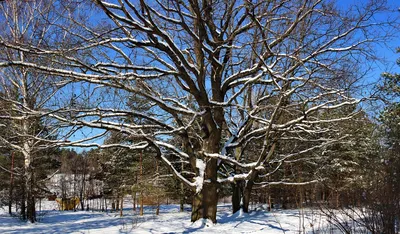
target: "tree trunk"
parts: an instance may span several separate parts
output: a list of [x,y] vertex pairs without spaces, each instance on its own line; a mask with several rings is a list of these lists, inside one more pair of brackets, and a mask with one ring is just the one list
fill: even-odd
[[203,216],[203,210],[202,197],[202,193],[198,193],[193,196],[192,207],[191,221],[194,222],[202,218]]
[[39,198],[39,213],[43,212],[42,211],[42,198]]
[[240,184],[239,184],[240,182],[239,181],[235,183],[232,183],[232,213],[235,213],[240,210],[241,206],[241,200],[242,196]]
[[143,153],[141,150],[140,157],[140,184],[139,182],[140,186],[140,216],[143,216],[144,212],[144,210],[143,203],[144,205],[143,198],[143,190],[142,186],[143,180],[143,157],[142,153]]
[[160,209],[160,200],[158,194],[157,197],[157,202],[156,215],[159,215]]
[[84,195],[86,187],[86,172],[87,174],[86,169],[86,160],[85,158],[83,162],[84,164],[84,169],[82,175],[83,173],[82,178],[82,183],[80,191],[80,198],[81,210],[84,211]]
[[80,194],[80,199],[81,211],[84,211],[84,204],[82,192]]
[[[185,196],[184,185],[182,181],[180,184],[180,212],[183,212],[184,210],[184,198]],[[181,165],[181,169],[183,172],[184,168],[184,162],[182,162]]]
[[336,204],[335,205],[337,210],[340,206],[340,198],[339,200],[340,196],[340,193],[337,189],[335,196],[335,202]]
[[26,167],[26,179],[25,183],[26,191],[27,209],[26,218],[32,223],[34,223],[36,221],[35,208],[35,200],[33,192],[34,180],[34,176],[31,168],[29,165],[27,169]]
[[160,207],[160,190],[158,189],[159,177],[159,162],[156,158],[156,172],[157,176],[156,181],[156,188],[157,186],[155,193],[156,191],[156,203],[157,201],[156,215],[159,215]]
[[25,187],[26,181],[25,183],[26,179],[27,178],[23,178],[23,184],[21,194],[21,218],[24,220],[26,220],[26,185]]
[[270,193],[268,196],[268,205],[269,203],[268,211],[270,211],[274,208],[273,205],[271,195]]
[[133,199],[133,211],[136,211],[136,191],[132,193],[134,194],[132,195]]
[[14,152],[12,152],[11,155],[11,169],[10,180],[9,197],[9,213],[11,216],[12,212],[12,208],[13,194],[14,180],[14,176],[13,172],[14,168]]
[[184,194],[183,187],[183,183],[181,183],[181,189],[180,204],[180,212],[183,212],[184,210]]
[[210,219],[213,223],[217,223],[216,216],[218,199],[217,186],[217,169],[216,171],[217,163],[217,159],[211,159],[207,162],[205,171],[204,180],[208,182],[203,183],[203,187],[200,193],[196,194],[194,197],[192,207],[192,212],[191,221],[194,222],[201,218]]
[[144,212],[144,208],[143,205],[144,204],[143,197],[143,192],[141,189],[140,196],[140,216],[143,216]]
[[[242,205],[243,212],[248,213],[249,211],[250,198],[251,196],[252,188],[254,184],[254,182],[258,176],[258,171],[253,171],[253,172],[248,180],[245,182],[243,194],[243,207]],[[270,151],[267,151],[263,152],[263,160],[264,160],[270,157],[274,151],[275,147],[275,144],[273,144],[269,150]]]
[[[240,210],[241,209],[243,192],[243,181],[236,181],[231,184],[232,188],[232,212],[233,214]],[[236,166],[234,169],[235,170],[235,174],[238,174],[242,172],[238,170],[237,170]],[[240,153],[238,150],[237,155],[240,155]]]
[[207,183],[203,185],[203,209],[204,207],[203,218],[206,219],[210,219],[213,223],[217,223],[216,216],[218,199],[217,184],[214,182],[210,182],[212,183]]
[[136,173],[135,178],[135,183],[136,187],[133,189],[132,189],[133,205],[133,211],[136,211],[137,199],[137,194],[138,180],[138,176]]
[[120,217],[124,216],[123,215],[123,196],[121,196],[120,205]]
[[258,173],[254,173],[252,178],[250,179],[246,182],[243,194],[243,204],[242,208],[243,212],[248,213],[249,213],[249,207],[251,195],[253,184],[254,186],[254,177],[255,179],[258,175]]
[[250,195],[251,197],[252,184],[250,186],[249,183],[253,183],[254,182],[248,181],[248,185],[245,187],[243,195],[243,206],[242,208],[243,212],[248,213],[249,213]]
[[[224,113],[222,109],[217,108],[212,111],[209,108],[203,118],[203,129],[204,141],[202,149],[199,153],[202,154],[202,159],[196,159],[195,171],[198,167],[199,169],[197,175],[202,176],[202,172],[199,170],[204,170],[202,181],[202,186],[200,194],[196,194],[193,201],[192,218],[192,222],[201,218],[210,219],[213,223],[217,223],[216,217],[218,198],[218,189],[217,173],[218,169],[217,164],[218,160],[214,158],[210,158],[205,155],[204,152],[209,153],[219,153],[221,138],[221,130],[223,126]],[[216,100],[223,100],[223,97],[218,96],[220,93],[213,93],[213,98]],[[204,164],[205,168],[200,168],[197,164],[198,160],[202,160]],[[193,164],[194,160],[190,163]]]

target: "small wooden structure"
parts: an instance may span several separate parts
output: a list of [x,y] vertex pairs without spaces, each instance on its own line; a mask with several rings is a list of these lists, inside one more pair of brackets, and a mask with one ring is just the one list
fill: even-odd
[[55,199],[57,202],[59,206],[59,210],[65,211],[66,210],[75,210],[76,206],[80,203],[80,199],[77,197],[72,197],[70,198],[59,198]]

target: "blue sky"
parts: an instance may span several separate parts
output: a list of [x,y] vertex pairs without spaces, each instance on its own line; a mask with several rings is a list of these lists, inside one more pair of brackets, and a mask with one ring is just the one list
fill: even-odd
[[[400,34],[396,32],[397,36],[392,37],[392,39],[385,42],[386,45],[382,45],[382,46],[377,48],[377,52],[378,56],[385,59],[387,61],[383,64],[377,64],[377,70],[381,72],[389,70],[395,70],[399,71],[399,68],[394,66],[397,58],[400,57],[400,54],[396,54],[396,48],[400,47]],[[389,9],[394,12],[387,12],[387,14],[381,14],[376,18],[383,18],[389,17],[396,18],[394,17],[400,18],[400,0],[387,0],[387,4]],[[337,3],[339,6],[348,7],[353,4],[363,2],[367,2],[367,0],[337,0]],[[400,20],[396,26],[400,32]]]

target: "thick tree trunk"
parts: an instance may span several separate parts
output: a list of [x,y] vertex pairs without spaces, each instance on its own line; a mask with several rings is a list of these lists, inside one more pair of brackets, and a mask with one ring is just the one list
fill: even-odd
[[[23,202],[25,207],[25,201],[26,199],[26,218],[24,213],[22,218],[25,218],[33,224],[36,220],[35,202],[34,193],[34,169],[32,168],[33,156],[31,146],[31,142],[25,138],[23,141],[23,150],[22,152],[24,156],[24,180],[25,198]],[[28,95],[26,79],[24,78],[23,89],[23,103],[25,106],[29,106],[29,103],[27,99]],[[29,136],[30,132],[30,124],[29,120],[24,120],[22,124],[23,133]],[[26,72],[23,76],[26,78]],[[23,212],[25,213],[25,208],[24,206]]]
[[203,218],[206,219],[210,219],[213,223],[217,223],[216,217],[218,198],[216,184],[211,183],[211,184],[204,185],[205,187],[204,191],[203,192],[203,209],[204,207]]
[[252,190],[254,183],[254,179],[257,178],[258,174],[256,171],[253,175],[253,177],[246,182],[243,194],[243,204],[242,206],[243,212],[248,213],[249,213],[249,207],[251,195]]
[[201,218],[210,219],[213,223],[217,223],[216,216],[218,199],[217,184],[217,169],[216,171],[217,163],[217,159],[209,159],[206,165],[205,173],[204,177],[205,183],[203,183],[203,187],[200,193],[195,195],[193,201],[192,211],[192,215],[191,220],[193,222]]
[[252,181],[248,181],[246,186],[245,187],[243,194],[243,206],[242,208],[243,212],[248,213],[249,213],[249,207],[251,194],[253,183]]
[[241,206],[242,195],[241,191],[241,187],[239,183],[240,182],[235,182],[237,183],[232,183],[232,212],[235,213],[240,210]]
[[34,195],[33,192],[34,180],[34,176],[31,168],[29,165],[27,169],[26,167],[26,179],[25,183],[26,191],[27,209],[26,218],[32,223],[34,223],[36,220],[35,201]]
[[191,221],[194,222],[202,218],[206,219],[210,219],[213,223],[217,222],[216,218],[217,206],[218,198],[216,186],[212,184],[207,184],[209,185],[204,185],[203,189],[201,193],[195,195],[193,199]]
[[[24,156],[24,198],[22,202],[23,206],[21,210],[22,216],[24,220],[27,220],[33,223],[36,221],[35,203],[34,194],[33,189],[34,191],[34,178],[33,169],[31,166],[32,159],[32,155],[30,153],[30,148],[28,142],[24,142],[24,151],[25,149]],[[27,132],[27,123],[24,123],[24,128]],[[26,203],[26,208],[25,205],[25,201]]]
[[[245,182],[243,194],[243,207],[242,205],[243,212],[248,213],[249,211],[249,207],[252,189],[254,184],[254,181],[257,179],[258,175],[258,171],[254,170],[249,179]],[[264,151],[263,154],[263,160],[265,160],[269,158],[272,154],[273,153],[275,148],[275,144],[273,144],[269,150],[270,151]]]
[[34,196],[30,193],[28,193],[27,206],[27,219],[32,223],[36,222],[36,213],[35,204],[35,200]]
[[[202,181],[202,187],[200,193],[195,195],[193,202],[192,217],[192,221],[195,221],[201,218],[210,220],[214,223],[217,223],[216,217],[218,198],[218,189],[217,173],[218,169],[217,164],[218,160],[214,158],[210,158],[203,153],[219,153],[220,148],[222,123],[223,123],[224,113],[222,109],[215,109],[212,111],[206,107],[207,111],[203,118],[203,127],[202,131],[204,140],[201,151],[199,152],[202,158],[191,162],[193,169],[199,169],[198,174],[199,176],[203,176]],[[204,164],[205,168],[200,168],[197,160],[202,160]],[[214,93],[214,100],[223,100],[223,97],[218,97],[218,94]],[[205,170],[203,174],[201,170]]]
[[198,193],[193,196],[192,207],[191,221],[194,222],[202,218],[203,214],[202,194],[203,193]]
[[[243,181],[236,181],[231,184],[232,188],[232,212],[233,214],[240,210],[241,209],[243,192]],[[234,171],[235,169],[235,174],[240,174],[240,172],[235,166]],[[240,152],[238,152],[238,154],[239,156]]]
[[206,166],[205,175],[205,182],[203,185],[203,205],[204,209],[203,218],[208,219],[209,219],[214,223],[216,223],[216,216],[218,200],[217,179],[217,159],[209,159]]

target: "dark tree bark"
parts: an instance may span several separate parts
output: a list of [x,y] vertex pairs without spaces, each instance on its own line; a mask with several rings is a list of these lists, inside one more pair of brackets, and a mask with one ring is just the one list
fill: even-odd
[[34,177],[32,169],[29,165],[27,169],[26,167],[26,183],[25,187],[27,188],[26,195],[27,206],[26,207],[27,210],[26,215],[26,219],[28,220],[32,223],[36,222],[36,212],[35,205],[34,186]]
[[231,184],[232,188],[232,213],[235,213],[240,210],[241,206],[242,190],[240,185],[239,182],[236,182]]
[[249,207],[251,196],[252,188],[254,184],[254,182],[250,180],[249,180],[246,185],[243,194],[243,206],[242,208],[244,213],[249,213]]

